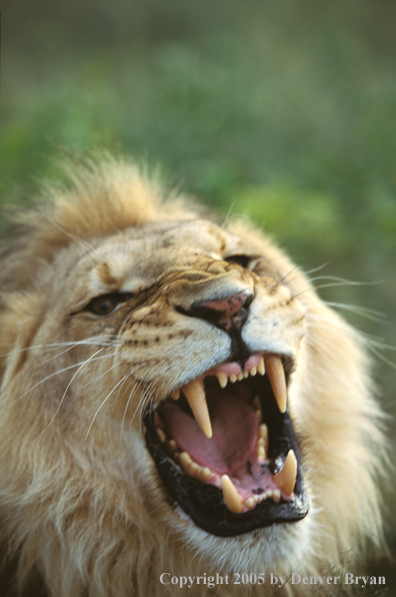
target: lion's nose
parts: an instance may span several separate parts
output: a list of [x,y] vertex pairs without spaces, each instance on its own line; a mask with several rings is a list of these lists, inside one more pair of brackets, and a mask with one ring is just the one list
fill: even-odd
[[228,332],[234,329],[240,330],[247,318],[248,314],[248,310],[253,300],[254,296],[252,290],[245,290],[231,296],[194,302],[188,314],[203,319]]

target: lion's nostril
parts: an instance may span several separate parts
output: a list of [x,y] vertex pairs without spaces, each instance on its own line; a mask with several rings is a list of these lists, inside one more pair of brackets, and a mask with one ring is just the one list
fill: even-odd
[[248,311],[254,297],[252,290],[245,290],[230,296],[200,301],[196,301],[186,313],[188,315],[201,318],[228,332],[232,329],[240,329],[245,322],[248,316]]

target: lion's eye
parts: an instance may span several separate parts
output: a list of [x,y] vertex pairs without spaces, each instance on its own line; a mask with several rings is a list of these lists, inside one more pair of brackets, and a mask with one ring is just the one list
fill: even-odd
[[115,310],[117,306],[121,303],[126,301],[133,297],[133,293],[125,293],[117,292],[115,293],[111,293],[99,296],[91,300],[88,304],[84,309],[84,311],[88,311],[95,314],[100,316],[104,316],[108,315]]
[[251,261],[251,257],[241,254],[239,255],[232,255],[228,257],[224,258],[228,263],[237,264],[243,267],[244,268],[248,268]]

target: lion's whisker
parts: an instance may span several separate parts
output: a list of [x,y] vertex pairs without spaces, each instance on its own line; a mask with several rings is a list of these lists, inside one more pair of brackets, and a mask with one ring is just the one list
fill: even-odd
[[[154,385],[154,380],[148,387],[148,394],[143,403],[138,405],[138,407],[137,407],[140,411],[139,421],[140,427],[141,432],[142,430],[143,416],[144,408],[145,410],[147,404],[150,403],[153,405],[153,401],[152,399],[154,395],[154,391],[149,387]],[[158,390],[158,393],[161,394],[162,388],[165,384],[163,384],[165,383],[161,384]]]
[[[95,383],[107,375],[114,369],[115,369],[120,366],[120,362],[117,361],[117,362],[103,372],[98,375],[94,378],[90,380],[86,383],[82,385],[81,384],[81,389],[85,388],[89,385],[93,383]],[[98,357],[95,359],[93,359],[93,361],[102,358],[111,358],[116,356],[117,352],[115,350],[114,352],[104,355],[101,356],[103,357]]]
[[119,380],[101,403],[94,415],[88,429],[87,433],[85,437],[85,441],[87,441],[89,433],[96,418],[100,411],[103,407],[107,401],[120,384],[121,384],[131,375],[142,365],[140,365],[130,370]]
[[309,278],[311,283],[321,280],[321,281],[325,281],[334,282],[342,286],[373,286],[378,285],[384,282],[379,280],[367,282],[367,281],[352,280],[332,275],[323,275],[321,276],[317,276],[313,278]]
[[[396,370],[396,363],[395,363],[386,357],[372,342],[368,341],[367,344],[368,349],[379,359],[385,364],[389,366],[393,369]],[[385,346],[387,350],[396,350],[396,347],[389,346]]]
[[[149,385],[145,386],[143,391],[139,400],[139,402],[135,409],[135,411],[132,417],[130,422],[130,426],[132,426],[135,417],[141,405],[145,405],[146,401],[146,396],[149,391]],[[151,384],[153,383],[152,381]]]
[[129,406],[131,400],[134,394],[135,390],[138,385],[138,382],[135,382],[132,389],[129,394],[127,402],[125,407],[123,416],[121,424],[120,438],[122,435],[124,426],[126,418],[126,416]]
[[[18,401],[22,399],[32,391],[42,384],[48,380],[69,370],[75,369],[75,368],[85,364],[87,360],[90,361],[104,359],[108,358],[113,355],[102,355],[93,359],[92,357],[79,362],[56,371],[50,374],[38,382],[17,398],[16,401]],[[95,355],[105,349],[101,348],[100,350],[95,353]]]
[[379,311],[361,306],[357,305],[353,305],[345,303],[326,301],[324,301],[326,305],[333,308],[337,308],[345,310],[361,316],[367,319],[380,323],[387,318],[385,314]]
[[8,352],[0,354],[0,358],[4,358],[9,356],[12,354],[17,354],[41,349],[49,351],[58,348],[67,347],[71,349],[74,347],[87,345],[88,346],[105,346],[113,347],[115,344],[121,346],[123,342],[119,341],[114,342],[114,339],[117,340],[117,335],[109,335],[104,336],[107,341],[101,340],[101,336],[97,337],[92,337],[77,341],[50,343],[32,345],[28,347],[15,349],[15,348]]
[[43,434],[49,427],[55,419],[62,405],[64,399],[67,393],[67,392],[75,378],[85,365],[92,361],[95,356],[104,349],[102,348],[101,348],[83,363],[72,377],[67,386],[64,392],[56,410],[52,418],[48,424],[44,429],[34,440],[35,441],[36,440],[43,435]]

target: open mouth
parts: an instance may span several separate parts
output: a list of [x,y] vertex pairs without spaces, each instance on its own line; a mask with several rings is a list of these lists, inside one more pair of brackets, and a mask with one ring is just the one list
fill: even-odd
[[302,477],[298,447],[287,406],[287,385],[292,364],[290,359],[271,354],[250,356],[243,366],[236,362],[225,363],[208,371],[175,391],[154,410],[148,411],[145,416],[147,446],[169,493],[198,526],[213,534],[221,536],[233,536],[278,522],[290,522],[302,519],[308,513],[308,502]]

